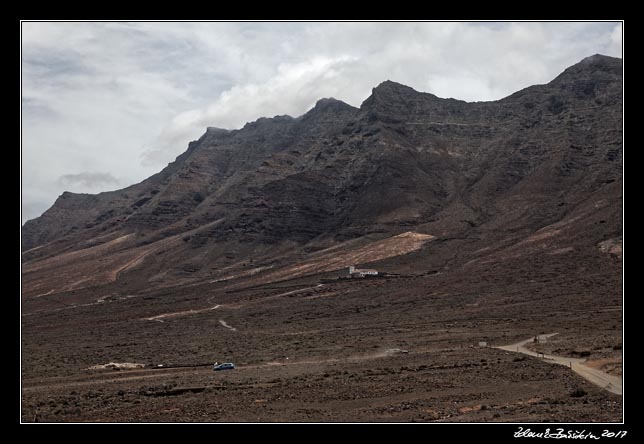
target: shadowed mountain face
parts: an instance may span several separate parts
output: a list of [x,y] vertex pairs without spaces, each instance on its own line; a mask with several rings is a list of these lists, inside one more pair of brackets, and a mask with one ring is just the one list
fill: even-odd
[[33,295],[111,283],[134,273],[142,286],[231,278],[242,263],[255,261],[258,278],[301,260],[316,251],[389,238],[407,232],[430,234],[439,242],[428,243],[423,252],[456,239],[472,239],[472,248],[460,246],[456,262],[485,261],[479,251],[509,255],[535,248],[558,248],[559,240],[595,248],[603,241],[621,247],[622,179],[622,59],[594,55],[573,66],[546,85],[531,86],[499,101],[470,103],[437,97],[388,80],[377,86],[358,109],[334,99],[322,99],[304,116],[263,118],[234,131],[211,128],[162,172],[122,190],[94,195],[64,193],[42,217],[26,222],[22,231],[24,295]]

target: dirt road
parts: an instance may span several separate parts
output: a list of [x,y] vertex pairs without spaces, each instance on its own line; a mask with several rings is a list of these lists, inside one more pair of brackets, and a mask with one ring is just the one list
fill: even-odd
[[[497,346],[496,348],[508,351],[521,353],[540,358],[548,362],[566,366],[590,382],[597,385],[614,394],[622,395],[622,381],[619,377],[608,374],[597,369],[591,368],[583,364],[587,360],[585,359],[564,357],[534,352],[524,346],[535,339],[531,338],[512,344],[504,346]],[[539,336],[540,340],[546,339],[558,333],[553,333]]]
[[[116,367],[120,367],[120,372],[90,372],[81,376],[69,377],[54,377],[23,381],[22,391],[39,391],[67,387],[77,387],[117,383],[148,379],[160,379],[182,375],[190,375],[195,376],[212,373],[212,364],[197,364],[192,366],[172,367],[149,367],[143,368],[133,367],[144,364],[130,364],[129,369],[125,364],[111,363]],[[367,354],[360,354],[339,358],[324,358],[300,360],[291,360],[273,361],[247,365],[237,365],[235,373],[239,374],[254,370],[278,367],[301,367],[303,372],[307,371],[308,367],[329,364],[354,363],[410,353],[406,350],[394,348]],[[416,356],[443,351],[454,351],[454,347],[441,350],[433,349],[420,349],[415,351]],[[94,366],[84,370],[95,370],[108,367],[110,364]],[[235,329],[225,324],[226,328]]]

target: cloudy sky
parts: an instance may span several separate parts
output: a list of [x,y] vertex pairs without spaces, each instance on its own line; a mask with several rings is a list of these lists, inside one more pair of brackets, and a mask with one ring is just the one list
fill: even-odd
[[247,23],[61,22],[22,22],[22,221],[37,217],[64,191],[92,193],[117,189],[139,182],[167,165],[210,126],[234,129],[263,116],[302,115],[321,97],[335,97],[357,107],[369,96],[372,88],[388,78],[423,92],[470,101],[497,100],[532,84],[547,83],[567,67],[594,53],[622,57],[622,24],[611,22],[589,23],[276,23],[254,22]]

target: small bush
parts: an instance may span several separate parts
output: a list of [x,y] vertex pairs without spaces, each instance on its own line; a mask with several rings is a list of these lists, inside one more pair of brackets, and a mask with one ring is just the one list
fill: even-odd
[[587,395],[587,392],[584,390],[580,388],[577,389],[570,393],[570,396],[574,398],[580,398]]

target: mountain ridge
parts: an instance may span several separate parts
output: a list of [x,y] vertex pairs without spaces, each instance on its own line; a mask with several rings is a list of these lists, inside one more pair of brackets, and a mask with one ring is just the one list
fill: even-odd
[[63,193],[43,215],[24,224],[22,232],[23,261],[36,261],[125,235],[134,235],[129,246],[137,248],[190,231],[173,256],[187,258],[197,253],[204,255],[204,264],[216,263],[230,251],[252,253],[252,245],[260,250],[293,243],[297,248],[320,248],[367,235],[394,236],[411,229],[436,236],[489,236],[497,230],[519,230],[529,235],[534,229],[559,220],[601,187],[618,187],[621,182],[621,59],[593,55],[567,69],[547,84],[528,87],[495,102],[472,102],[443,99],[389,80],[378,85],[358,109],[333,98],[321,99],[303,116],[262,118],[231,131],[210,128],[162,171],[139,183],[123,189],[94,195]]

